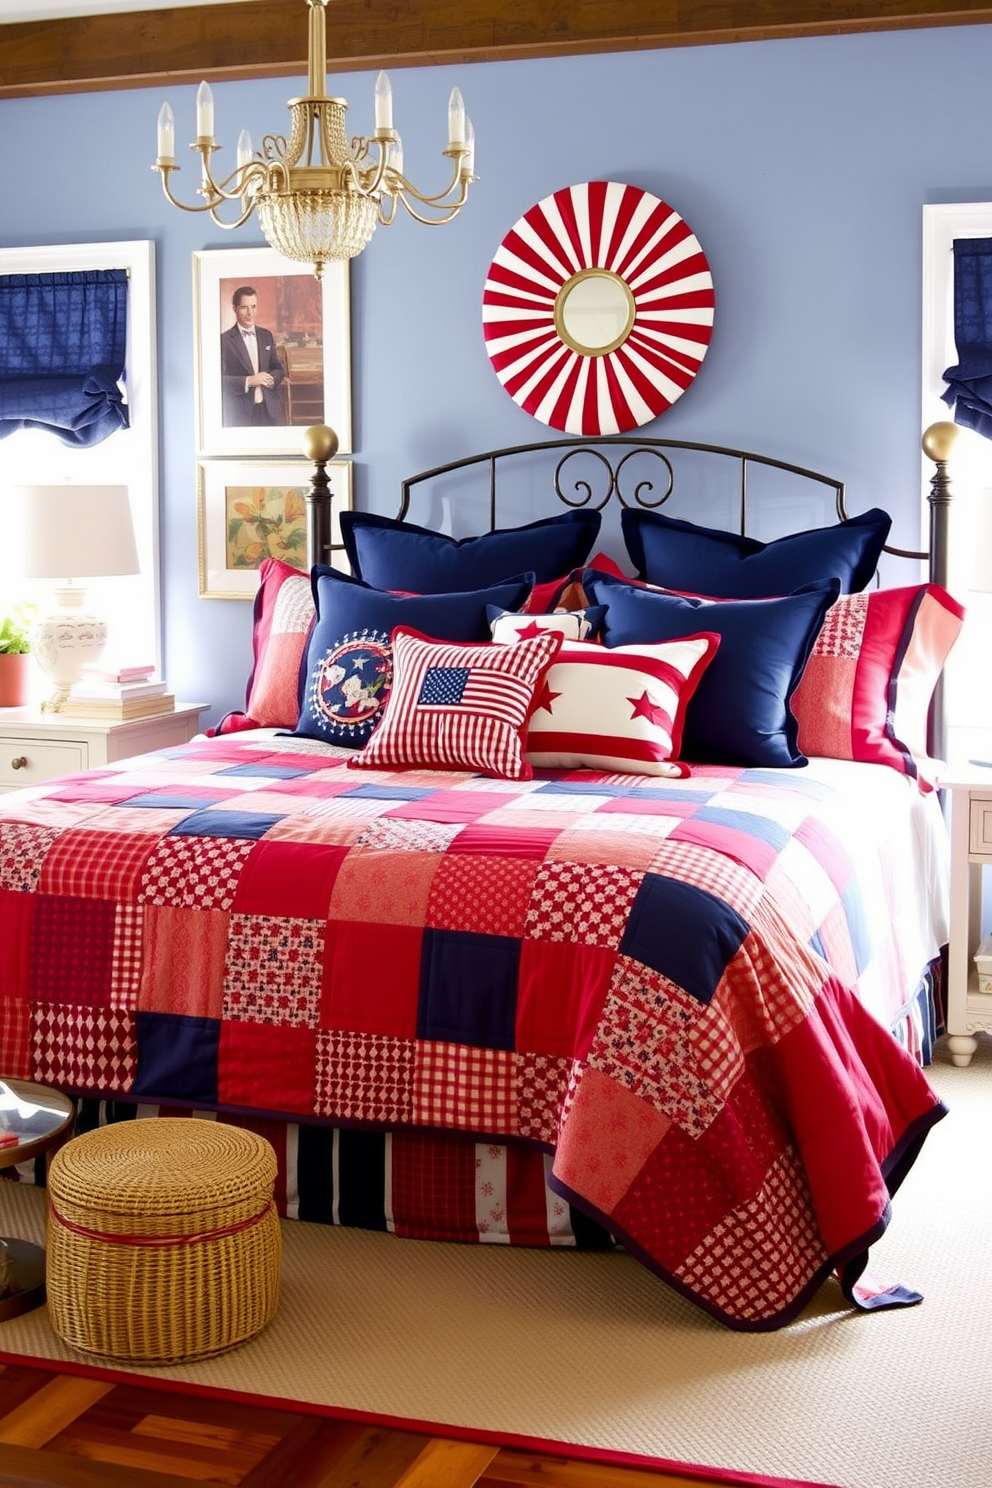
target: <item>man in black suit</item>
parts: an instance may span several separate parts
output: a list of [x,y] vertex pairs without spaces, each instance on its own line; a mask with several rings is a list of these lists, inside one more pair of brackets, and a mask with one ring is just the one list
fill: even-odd
[[224,426],[281,425],[285,423],[280,393],[276,390],[286,374],[278,357],[272,332],[255,324],[257,293],[253,286],[245,285],[235,290],[232,301],[237,323],[221,334],[222,414]]

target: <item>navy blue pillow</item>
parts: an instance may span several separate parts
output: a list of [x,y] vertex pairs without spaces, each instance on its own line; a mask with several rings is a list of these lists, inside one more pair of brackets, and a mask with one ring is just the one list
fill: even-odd
[[671,640],[708,630],[721,636],[718,650],[703,675],[687,709],[680,756],[688,762],[790,767],[808,763],[798,747],[798,724],[789,706],[828,608],[841,592],[836,578],[780,598],[707,602],[687,596],[658,593],[636,587],[590,568],[583,573],[583,588],[593,602],[608,605],[602,634],[607,647]]
[[507,575],[534,570],[537,583],[553,582],[587,561],[598,536],[602,518],[598,511],[573,511],[521,527],[499,530],[460,540],[418,526],[369,513],[346,510],[340,513],[342,540],[354,574],[379,589],[425,594],[472,590],[504,581]]
[[516,610],[526,602],[535,581],[531,573],[519,575],[487,590],[410,597],[385,593],[335,569],[319,565],[312,568],[311,579],[316,615],[303,658],[304,687],[300,714],[294,735],[357,748],[365,744],[379,721],[392,681],[392,629],[402,625],[434,638],[453,641],[489,641],[488,604]]
[[719,598],[763,598],[790,594],[801,587],[837,577],[843,593],[861,592],[871,580],[890,530],[891,516],[878,508],[827,527],[794,533],[768,543],[736,534],[711,529],[655,512],[624,508],[621,517],[623,540],[640,579],[672,589]]

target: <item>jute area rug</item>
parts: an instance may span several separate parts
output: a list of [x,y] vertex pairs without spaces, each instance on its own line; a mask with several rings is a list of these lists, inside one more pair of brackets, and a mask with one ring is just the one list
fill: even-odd
[[[799,1320],[775,1334],[732,1334],[677,1296],[628,1256],[444,1245],[294,1222],[284,1224],[283,1290],[277,1317],[261,1335],[233,1353],[197,1364],[146,1370],[146,1376],[408,1424],[475,1432],[509,1443],[520,1437],[721,1470],[852,1488],[989,1488],[992,1479],[992,1166],[992,1042],[984,1038],[970,1069],[956,1069],[939,1053],[930,1075],[951,1113],[932,1133],[894,1204],[893,1224],[873,1252],[872,1269],[922,1290],[926,1301],[915,1309],[854,1316],[829,1282]],[[87,1362],[52,1334],[44,1308],[0,1325],[0,1357]],[[0,1232],[43,1239],[43,1195],[22,1185],[0,1184]]]

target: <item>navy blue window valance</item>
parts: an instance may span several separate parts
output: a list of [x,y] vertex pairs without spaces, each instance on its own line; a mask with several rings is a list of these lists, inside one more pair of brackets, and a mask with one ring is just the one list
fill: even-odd
[[955,340],[958,362],[945,370],[943,375],[948,387],[942,396],[953,412],[954,422],[992,439],[992,239],[954,239],[954,316]]
[[128,283],[125,269],[54,273],[0,275],[0,439],[21,428],[47,429],[67,445],[91,447],[128,424],[128,411],[119,385],[125,374]]

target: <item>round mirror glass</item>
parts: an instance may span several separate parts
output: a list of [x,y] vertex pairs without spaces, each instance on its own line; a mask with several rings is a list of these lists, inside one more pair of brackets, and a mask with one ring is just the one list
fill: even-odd
[[634,299],[626,284],[614,273],[597,269],[581,271],[563,286],[557,297],[555,315],[558,334],[573,350],[585,355],[603,355],[618,348],[627,339],[635,319]]

